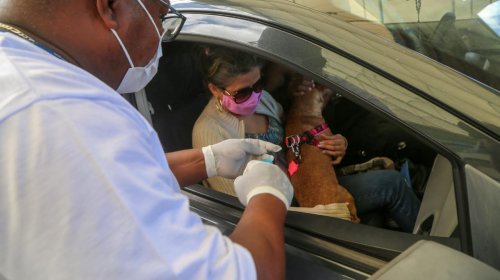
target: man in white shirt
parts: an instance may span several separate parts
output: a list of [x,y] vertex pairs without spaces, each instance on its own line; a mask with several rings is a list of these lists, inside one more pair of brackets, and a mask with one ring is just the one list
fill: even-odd
[[[0,3],[0,279],[236,279],[279,279],[284,277],[284,254],[283,223],[293,192],[286,176],[276,166],[253,160],[245,167],[247,160],[279,148],[269,143],[253,140],[229,140],[207,147],[168,154],[166,159],[156,134],[140,114],[117,93],[143,87],[154,75],[159,57],[158,48],[163,29],[159,18],[172,11],[164,0],[91,1],[79,0],[7,0]],[[179,186],[185,186],[215,175],[236,178],[235,185],[238,197],[246,209],[234,232],[228,237],[222,235],[217,229],[203,225],[199,217],[190,211],[187,198],[181,194]]]

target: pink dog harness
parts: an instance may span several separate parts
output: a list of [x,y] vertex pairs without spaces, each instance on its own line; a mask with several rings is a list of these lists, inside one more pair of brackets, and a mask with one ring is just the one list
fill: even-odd
[[328,125],[325,123],[323,123],[305,132],[300,135],[293,135],[285,137],[285,144],[287,148],[291,149],[294,154],[294,159],[290,163],[288,167],[289,176],[293,176],[297,172],[300,162],[301,164],[300,146],[304,143],[312,145],[317,146],[319,142],[315,137],[321,134],[328,129]]

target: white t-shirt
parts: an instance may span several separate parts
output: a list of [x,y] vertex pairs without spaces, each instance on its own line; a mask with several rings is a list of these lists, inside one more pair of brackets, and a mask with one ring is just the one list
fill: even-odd
[[180,191],[179,185],[169,168],[156,133],[137,111],[115,91],[87,72],[55,57],[44,50],[10,33],[0,32],[0,278],[15,279],[255,279],[256,275],[254,264],[249,252],[223,235],[215,228],[203,225],[200,218],[189,210],[189,201]]

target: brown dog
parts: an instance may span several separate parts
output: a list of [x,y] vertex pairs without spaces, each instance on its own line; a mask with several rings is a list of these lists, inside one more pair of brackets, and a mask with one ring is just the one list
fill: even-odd
[[[291,177],[291,181],[293,185],[296,199],[301,207],[313,207],[317,205],[325,205],[333,203],[348,203],[348,207],[350,212],[352,221],[359,222],[353,197],[344,187],[339,184],[335,173],[331,163],[331,157],[322,153],[320,148],[310,144],[304,143],[300,145],[300,151],[301,161],[297,170]],[[295,135],[301,135],[306,131],[310,130],[326,122],[322,116],[322,109],[325,104],[324,90],[315,87],[313,90],[301,96],[294,97],[293,102],[288,114],[285,130],[286,130],[286,136]],[[291,149],[287,150],[287,161],[290,163],[296,158]],[[320,134],[332,135],[331,129],[326,129]]]

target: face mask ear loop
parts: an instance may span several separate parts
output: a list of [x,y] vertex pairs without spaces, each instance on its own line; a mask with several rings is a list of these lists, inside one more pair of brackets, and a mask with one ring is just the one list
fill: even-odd
[[125,55],[128,60],[131,67],[132,68],[134,68],[134,65],[128,52],[126,48],[118,35],[114,29],[110,29],[111,31],[117,39],[122,49],[125,54]]
[[148,17],[153,25],[161,41],[161,35],[157,26],[154,21],[152,17],[144,5],[141,0],[137,0],[143,9],[146,13]]

